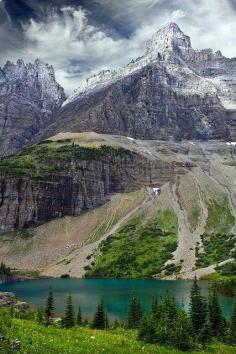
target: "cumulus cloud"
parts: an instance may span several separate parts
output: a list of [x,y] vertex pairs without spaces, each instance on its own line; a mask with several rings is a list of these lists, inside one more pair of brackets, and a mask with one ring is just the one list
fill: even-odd
[[95,26],[88,24],[88,14],[83,8],[63,7],[60,14],[56,13],[51,13],[48,17],[46,23],[39,22],[32,20],[24,29],[26,37],[30,44],[24,51],[24,56],[28,58],[34,58],[36,57],[54,64],[56,71],[58,80],[65,86],[69,93],[78,86],[79,81],[85,78],[88,74],[92,74],[106,67],[113,67],[125,63],[125,58],[122,59],[125,53],[125,44],[127,44],[132,53],[132,42],[125,39],[115,39],[105,32]]
[[[97,7],[90,6],[89,11],[84,7],[74,5],[75,1],[60,1],[65,5],[59,9],[51,9],[43,19],[31,18],[23,24],[22,34],[25,38],[20,43],[16,41],[17,51],[14,47],[13,42],[9,41],[11,48],[1,54],[3,60],[7,55],[11,60],[21,56],[25,61],[33,60],[38,57],[54,65],[57,79],[65,88],[68,94],[72,93],[86,77],[99,71],[108,68],[112,69],[126,64],[132,59],[142,55],[146,41],[163,25],[170,21],[174,21],[178,23],[185,33],[191,36],[193,48],[212,48],[216,50],[221,49],[224,55],[231,57],[236,56],[235,38],[236,28],[236,13],[232,0],[201,0],[197,2],[193,0],[121,0],[117,1],[111,0],[95,0],[100,7],[100,15],[95,16],[94,12],[98,11]],[[9,32],[7,38],[12,38]],[[110,18],[107,23],[104,19]]]

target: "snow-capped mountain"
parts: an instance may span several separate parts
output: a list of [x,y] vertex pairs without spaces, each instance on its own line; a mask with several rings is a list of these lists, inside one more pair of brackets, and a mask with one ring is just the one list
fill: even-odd
[[225,58],[220,51],[214,52],[210,49],[196,50],[192,48],[190,37],[184,34],[176,23],[169,23],[154,34],[146,44],[144,55],[132,61],[126,66],[115,71],[103,71],[89,78],[80,85],[76,93],[65,101],[56,118],[57,122],[49,132],[74,131],[93,131],[117,134],[125,134],[137,138],[157,139],[161,138],[190,139],[236,139],[236,133],[236,63],[236,59]]
[[2,69],[0,67],[0,155],[12,153],[21,147],[31,142],[37,133],[49,125],[52,121],[54,114],[62,104],[65,99],[64,89],[56,82],[53,67],[37,59],[34,63],[25,64],[22,60],[18,60],[16,64],[8,61]]
[[[186,90],[200,95],[204,95],[208,92],[219,93],[222,99],[222,104],[227,108],[236,108],[236,72],[234,71],[232,76],[231,68],[223,67],[226,61],[220,51],[213,53],[212,49],[198,50],[194,50],[191,45],[190,37],[183,33],[177,24],[171,22],[155,33],[149,41],[147,41],[144,55],[132,61],[126,66],[117,70],[104,70],[90,77],[80,85],[75,94],[68,98],[63,105],[64,105],[94,90],[97,90],[116,81],[141,69],[149,64],[154,63],[161,62],[165,64],[166,68],[170,73],[175,72],[177,76],[179,72],[176,72],[176,64],[187,63],[181,70],[178,75],[186,74],[192,74],[193,70],[196,72],[196,77],[191,78],[192,83],[188,82],[177,87],[178,92]],[[214,71],[214,75],[212,78],[212,72],[208,72],[210,63],[210,69]],[[199,80],[199,76],[204,76],[204,80]],[[208,73],[210,78],[205,80]],[[180,69],[177,66],[177,71]]]

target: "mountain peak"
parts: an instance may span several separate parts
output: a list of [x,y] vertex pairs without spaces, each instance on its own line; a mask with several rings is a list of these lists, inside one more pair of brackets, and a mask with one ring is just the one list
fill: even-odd
[[179,33],[183,33],[179,26],[174,22],[170,22],[168,23],[164,26],[161,28],[160,28],[158,32],[163,32],[164,34],[164,32],[168,34],[173,34],[179,32]]
[[153,52],[164,52],[170,50],[172,51],[176,49],[187,48],[191,48],[191,44],[190,37],[184,34],[184,33],[177,24],[173,22],[169,22],[154,34],[150,40],[146,42],[146,54],[149,54]]

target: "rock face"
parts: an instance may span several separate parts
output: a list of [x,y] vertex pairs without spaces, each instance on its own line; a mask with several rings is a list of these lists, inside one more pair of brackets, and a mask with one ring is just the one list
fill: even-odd
[[57,114],[56,119],[57,123],[50,128],[47,134],[64,131],[92,131],[128,135],[135,138],[152,139],[167,139],[171,138],[180,139],[227,139],[235,140],[236,134],[236,59],[227,59],[219,51],[215,53],[210,49],[202,50],[194,50],[191,46],[190,38],[183,33],[175,23],[170,23],[156,33],[147,43],[144,55],[130,62],[127,66],[116,71],[104,71],[86,80],[78,89],[76,93],[65,102]]
[[25,64],[22,60],[18,60],[16,64],[12,63],[8,61],[2,69],[0,67],[0,154],[3,155],[11,154],[23,146],[31,142],[37,133],[46,127],[53,121],[53,117],[55,113],[60,107],[65,99],[64,89],[56,82],[53,67],[37,59],[34,63]]
[[15,294],[11,292],[0,292],[0,307],[9,307],[14,305],[16,301]]
[[[52,144],[48,147],[40,144],[34,147],[26,149],[15,157],[3,159],[0,163],[0,177],[0,231],[4,232],[36,225],[55,218],[59,218],[68,215],[78,215],[85,211],[101,205],[107,201],[110,195],[114,193],[134,191],[148,185],[162,184],[172,179],[176,173],[184,173],[184,165],[173,164],[160,161],[155,163],[140,155],[121,148],[103,147],[99,149],[82,149],[78,146],[71,145],[53,149]],[[31,165],[27,164],[30,160]],[[39,176],[37,170],[41,173]]]
[[10,292],[0,292],[0,307],[13,307],[19,310],[29,309],[29,304],[25,302],[18,301],[14,293]]

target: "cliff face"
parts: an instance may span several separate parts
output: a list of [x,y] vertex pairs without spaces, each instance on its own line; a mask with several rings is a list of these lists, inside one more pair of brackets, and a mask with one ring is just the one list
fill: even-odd
[[127,66],[116,71],[104,71],[87,79],[85,83],[80,86],[75,94],[66,101],[56,116],[57,123],[50,128],[48,134],[64,131],[94,131],[115,134],[127,134],[135,138],[152,139],[166,139],[170,138],[181,139],[234,139],[236,135],[235,123],[236,119],[236,59],[226,59],[219,51],[215,53],[210,49],[200,51],[192,49],[190,38],[183,33],[176,24],[170,23],[155,34],[147,43],[144,55],[128,64]]
[[31,142],[37,133],[50,124],[53,120],[53,116],[60,107],[65,99],[64,89],[56,82],[53,67],[37,59],[33,64],[25,64],[22,60],[18,60],[16,64],[12,63],[8,61],[2,69],[0,67],[0,155],[5,155],[13,153],[23,146]]
[[121,192],[127,192],[139,189],[143,186],[161,184],[172,179],[175,173],[184,173],[184,164],[171,164],[161,161],[155,163],[138,154],[122,148],[103,147],[97,148],[82,148],[73,144],[57,147],[57,143],[47,142],[24,150],[21,154],[0,160],[0,186],[0,223],[2,232],[32,226],[54,218],[62,217],[66,215],[78,215],[84,211],[91,209],[106,202],[110,194]]
[[146,138],[153,139],[157,138],[166,139],[172,137],[179,139],[183,138],[188,139],[192,139],[223,138],[229,135],[226,122],[226,115],[218,97],[209,95],[202,96],[195,94],[187,96],[183,93],[179,92],[173,90],[173,86],[177,85],[175,76],[167,72],[164,66],[150,65],[137,72],[130,75],[109,86],[102,89],[98,92],[83,96],[78,100],[71,102],[61,109],[57,118],[58,122],[57,130],[62,132],[65,127],[69,131],[82,131],[91,130],[104,133],[121,134],[126,134],[133,137],[142,139]]

